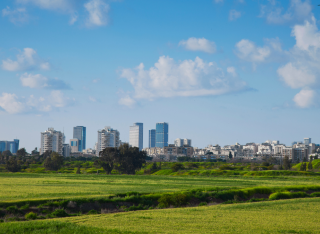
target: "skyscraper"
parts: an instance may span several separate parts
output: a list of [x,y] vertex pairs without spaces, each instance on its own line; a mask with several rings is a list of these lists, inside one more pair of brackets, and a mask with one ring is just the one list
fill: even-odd
[[177,138],[174,142],[174,143],[176,147],[191,146],[191,140],[189,139],[185,139]]
[[150,131],[149,129],[149,148],[151,148],[155,147],[156,143],[156,131],[155,129],[151,129]]
[[54,130],[54,128],[49,128],[46,131],[41,133],[41,146],[40,153],[42,154],[46,151],[52,151],[57,152],[62,155],[63,152],[62,152],[64,140],[64,134],[59,131]]
[[82,150],[86,149],[86,127],[81,126],[77,126],[73,128],[73,137],[74,139],[78,139],[79,140],[78,147],[78,152],[82,152]]
[[162,148],[166,146],[168,146],[168,123],[162,122],[164,123],[156,123],[156,147],[158,147]]
[[143,123],[134,123],[133,126],[130,126],[129,141],[129,145],[132,147],[138,147],[140,151],[143,149]]
[[98,140],[96,148],[96,155],[99,156],[99,152],[104,150],[105,148],[110,147],[119,147],[120,145],[120,135],[119,131],[113,129],[109,126],[108,126],[103,129],[98,131]]
[[14,141],[0,141],[0,152],[2,152],[8,150],[13,154],[16,153],[19,148],[19,140],[17,139],[12,140]]

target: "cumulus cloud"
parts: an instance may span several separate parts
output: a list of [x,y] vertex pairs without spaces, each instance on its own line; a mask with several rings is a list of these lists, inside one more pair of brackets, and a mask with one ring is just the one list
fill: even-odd
[[200,51],[208,53],[215,53],[216,51],[216,47],[215,43],[204,38],[196,38],[192,37],[185,41],[186,40],[183,40],[179,42],[179,46],[183,46],[186,50],[196,51]]
[[295,25],[292,30],[292,36],[296,38],[296,43],[293,48],[286,52],[290,61],[283,66],[280,67],[277,71],[280,78],[285,84],[294,89],[300,88],[302,89],[293,99],[297,106],[304,108],[318,105],[319,103],[314,101],[319,98],[318,91],[320,87],[320,33],[317,27],[315,18],[314,17],[309,21],[305,21],[305,23],[301,25]]
[[2,16],[4,17],[8,17],[9,21],[15,24],[21,24],[27,22],[29,19],[29,17],[25,8],[19,8],[12,10],[11,9],[11,8],[7,6],[7,8],[3,9],[2,12]]
[[50,89],[60,90],[65,89],[70,89],[70,86],[63,81],[56,78],[55,79],[51,79],[44,76],[40,74],[32,74],[24,73],[20,78],[21,82],[23,86],[32,88],[36,88],[43,89],[41,88]]
[[0,107],[6,112],[10,114],[30,113],[33,112],[47,112],[59,109],[74,104],[75,100],[67,97],[60,91],[56,90],[51,92],[48,96],[44,97],[40,97],[38,98],[31,94],[29,97],[19,97],[15,94],[9,93],[2,93],[2,96],[0,96]]
[[234,68],[229,68],[227,72],[224,71],[212,62],[205,62],[197,56],[194,60],[186,60],[177,62],[167,56],[161,56],[154,66],[147,70],[145,70],[143,62],[134,69],[123,69],[120,76],[127,79],[130,82],[134,89],[133,95],[128,94],[121,98],[119,102],[120,104],[130,106],[134,104],[137,100],[142,99],[152,100],[158,98],[181,97],[219,95],[242,91],[248,89],[247,84],[238,78]]
[[99,26],[106,25],[108,22],[108,13],[110,9],[109,5],[107,4],[102,0],[91,0],[84,5],[84,6],[88,13],[88,17],[86,21],[86,25],[89,27],[95,26]]
[[280,6],[280,1],[272,0],[273,1],[269,1],[269,5],[263,5],[261,6],[261,10],[260,17],[265,17],[268,23],[272,24],[299,23],[303,22],[305,20],[310,20],[313,15],[311,12],[312,11],[312,7],[309,0],[290,0],[290,4],[289,8],[285,11],[284,11],[283,7]]
[[24,48],[24,49],[21,53],[17,55],[17,57],[16,61],[10,60],[12,59],[2,60],[2,69],[9,71],[15,71],[32,70],[37,69],[48,70],[50,69],[50,65],[49,63],[44,61],[38,57],[37,53],[34,49],[30,48]]
[[317,96],[318,96],[316,92],[314,90],[306,89],[302,89],[299,93],[295,95],[293,99],[296,105],[301,108],[307,108],[313,106],[314,106],[317,104],[316,102],[318,98]]
[[237,11],[233,9],[234,10],[230,10],[229,13],[229,20],[232,21],[233,21],[241,17],[241,12]]
[[269,57],[271,53],[271,49],[267,46],[261,47],[256,46],[254,42],[244,39],[242,40],[236,44],[236,53],[239,58],[250,62],[263,62]]

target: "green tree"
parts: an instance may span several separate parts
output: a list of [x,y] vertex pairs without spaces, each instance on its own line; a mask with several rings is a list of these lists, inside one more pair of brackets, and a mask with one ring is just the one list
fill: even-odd
[[158,168],[156,163],[155,161],[152,165],[151,170],[157,170]]
[[80,167],[79,165],[76,172],[76,174],[81,174]]
[[44,166],[46,170],[51,170],[56,171],[60,169],[63,164],[63,160],[64,162],[63,156],[59,155],[60,154],[56,152],[52,152],[49,157],[46,158],[44,162]]
[[288,156],[285,156],[283,162],[283,166],[285,170],[289,170],[291,167],[290,161]]
[[5,151],[3,151],[2,154],[4,157],[12,156],[12,155],[11,151],[7,150]]
[[147,155],[145,151],[139,151],[139,147],[130,147],[129,144],[124,144],[119,147],[119,156],[120,157],[116,158],[115,169],[117,169],[120,173],[131,174],[135,174],[135,171],[139,169],[146,163],[146,159]]
[[184,168],[183,164],[179,163],[174,163],[171,167],[171,169],[175,172],[179,171],[180,170],[184,169]]
[[111,147],[105,149],[99,153],[100,157],[99,164],[103,167],[107,174],[110,174],[113,168],[117,170],[121,173],[130,174],[135,174],[136,169],[141,169],[142,165],[146,163],[145,159],[147,156],[145,151],[139,151],[139,147],[131,147],[127,144],[123,144],[118,148],[120,149]]
[[[113,147],[108,147],[99,153],[99,157],[100,156],[98,162],[102,168],[106,171],[107,174],[111,174],[111,172],[114,168],[114,164],[117,157],[118,157],[119,151],[117,148]],[[96,161],[95,162],[96,164]]]
[[17,172],[21,170],[21,167],[19,163],[18,165],[18,160],[17,162],[16,158],[12,158],[9,160],[7,160],[6,165],[6,169],[11,172]]
[[312,162],[312,158],[310,158],[310,160],[308,164],[308,170],[312,170],[313,168]]
[[229,159],[232,159],[233,157],[231,151],[229,153]]
[[25,157],[27,153],[25,148],[22,148],[16,151],[18,152],[16,153],[17,157]]

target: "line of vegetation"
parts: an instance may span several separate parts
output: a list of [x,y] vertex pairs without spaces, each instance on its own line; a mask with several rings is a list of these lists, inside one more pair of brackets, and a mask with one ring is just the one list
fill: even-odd
[[6,202],[0,203],[0,222],[20,221],[40,219],[56,218],[72,216],[87,215],[105,213],[111,213],[152,209],[157,209],[193,206],[197,206],[210,205],[222,203],[256,202],[260,201],[284,199],[311,197],[320,197],[320,186],[308,185],[310,186],[263,187],[259,187],[240,189],[225,189],[215,188],[203,190],[197,189],[187,191],[171,193],[161,193],[141,194],[137,192],[120,193],[113,196],[109,196],[104,198],[81,198],[69,200],[56,200],[46,201],[42,200],[36,201]]

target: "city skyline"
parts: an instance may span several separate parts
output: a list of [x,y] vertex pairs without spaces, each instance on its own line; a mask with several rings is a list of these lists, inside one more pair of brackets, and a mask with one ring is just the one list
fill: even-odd
[[[36,147],[40,147],[39,133],[50,126],[65,133],[66,139],[73,139],[73,126],[87,126],[87,147],[92,148],[96,141],[97,130],[104,126],[111,126],[120,132],[122,141],[129,142],[128,127],[135,122],[144,123],[144,130],[153,129],[156,122],[170,122],[170,133],[168,141],[172,143],[178,137],[192,139],[193,146],[202,148],[209,144],[222,145],[251,142],[263,142],[267,139],[279,139],[287,145],[304,137],[311,137],[315,143],[320,141],[318,118],[320,103],[320,72],[319,68],[320,48],[320,13],[318,0],[261,1],[247,0],[205,0],[201,2],[179,0],[170,2],[170,7],[162,1],[139,0],[135,1],[79,0],[50,1],[46,4],[39,0],[2,0],[0,4],[0,25],[4,32],[1,36],[0,55],[0,140],[20,139],[20,147],[25,147],[29,153]],[[144,137],[143,146],[148,146],[148,138]]]

